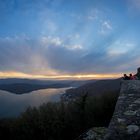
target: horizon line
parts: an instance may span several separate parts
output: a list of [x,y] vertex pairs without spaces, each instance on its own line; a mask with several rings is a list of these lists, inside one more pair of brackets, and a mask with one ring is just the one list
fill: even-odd
[[122,74],[118,73],[120,74],[115,73],[111,74],[92,74],[94,73],[86,74],[65,74],[61,75],[63,74],[57,75],[39,75],[27,74],[20,72],[0,72],[0,78],[22,78],[37,79],[50,79],[54,80],[52,79],[56,80],[54,79],[58,80],[61,79],[59,80],[64,79],[62,80],[67,79],[80,79],[78,80],[82,79],[80,80],[89,79],[111,79],[118,78],[122,77]]

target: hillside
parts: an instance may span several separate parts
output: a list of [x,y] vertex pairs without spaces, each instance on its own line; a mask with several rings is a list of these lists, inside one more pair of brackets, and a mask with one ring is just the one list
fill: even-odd
[[65,100],[73,99],[77,97],[79,97],[85,94],[86,93],[88,93],[88,96],[99,96],[108,92],[114,92],[112,93],[116,92],[115,93],[117,92],[117,94],[120,89],[120,86],[121,78],[117,79],[109,80],[102,80],[94,82],[88,83],[77,88],[68,89],[65,94],[63,94],[62,98]]
[[0,90],[4,90],[12,93],[18,94],[22,94],[31,92],[37,90],[51,88],[60,88],[69,87],[69,84],[63,84],[59,83],[61,84],[58,83],[50,85],[46,85],[32,84],[21,83],[18,83],[14,84],[1,84],[0,86]]
[[29,79],[12,78],[7,78],[9,79],[0,79],[0,90],[4,90],[9,92],[18,94],[22,94],[30,92],[37,90],[51,88],[58,88],[73,87],[77,87],[82,85],[86,83],[95,82],[95,80],[74,80],[76,81],[70,80],[45,80]]
[[[22,139],[39,140],[37,139],[58,140],[73,140],[75,139],[86,131],[93,127],[107,127],[109,123],[113,113],[116,102],[118,97],[118,93],[113,95],[114,91],[118,91],[120,86],[120,78],[115,80],[110,80],[92,81],[77,88],[67,91],[66,95],[70,95],[69,91],[77,91],[77,95],[73,93],[73,98],[84,94],[85,90],[89,92],[89,96],[90,95],[94,97],[84,96],[79,97],[81,98],[75,98],[75,101],[63,102],[63,99],[59,102],[50,102],[42,105],[38,107],[30,107],[17,118],[9,119],[0,119],[0,130],[1,132],[0,137],[5,137],[8,139],[13,138],[13,140]],[[17,89],[18,86],[20,91],[22,85],[19,83],[17,84],[7,84],[7,86],[11,85]],[[27,86],[31,88],[36,88],[30,84],[26,84],[25,90]],[[40,85],[42,89],[44,85]],[[92,95],[102,95],[100,96],[94,96]],[[99,93],[97,92],[100,88]],[[80,95],[80,90],[82,92]],[[9,88],[12,89],[12,87]]]
[[43,84],[47,85],[45,84],[49,85],[58,83],[65,84],[70,84],[70,85],[75,87],[75,86],[77,87],[82,85],[86,83],[97,81],[98,80],[54,80],[40,79],[34,79],[20,78],[3,78],[5,79],[0,79],[0,85],[3,84],[8,84],[23,83],[30,84],[34,84],[45,85]]

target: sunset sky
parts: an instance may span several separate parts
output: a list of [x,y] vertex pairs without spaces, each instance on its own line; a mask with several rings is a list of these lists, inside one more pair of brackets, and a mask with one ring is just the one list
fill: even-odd
[[69,78],[73,77],[78,78],[87,78],[91,77],[96,78],[103,77],[107,78],[114,77],[118,77],[123,73],[136,72],[136,68],[140,66],[140,4],[140,0],[0,0],[0,77],[21,77],[50,78]]

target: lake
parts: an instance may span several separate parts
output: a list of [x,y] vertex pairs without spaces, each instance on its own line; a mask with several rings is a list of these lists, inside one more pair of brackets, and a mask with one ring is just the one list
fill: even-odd
[[66,90],[70,88],[70,87],[68,88],[63,88],[47,89],[37,90],[29,93],[23,94],[14,94],[6,91],[0,90],[0,118],[12,117],[17,116],[22,112],[29,106],[38,106],[42,104],[50,101],[52,102],[56,102],[60,100],[60,96],[64,93],[65,93]]

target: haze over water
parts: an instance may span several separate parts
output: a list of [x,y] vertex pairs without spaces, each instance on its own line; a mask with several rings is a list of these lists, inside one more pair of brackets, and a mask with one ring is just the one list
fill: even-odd
[[19,94],[21,95],[15,94],[1,90],[0,91],[0,118],[7,117],[11,117],[19,115],[21,112],[25,111],[26,108],[30,106],[38,106],[44,103],[46,103],[50,101],[52,102],[56,102],[60,100],[60,96],[64,93],[67,88],[61,88],[57,89],[58,88],[54,89],[47,89],[39,90],[24,94]]

